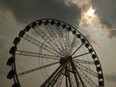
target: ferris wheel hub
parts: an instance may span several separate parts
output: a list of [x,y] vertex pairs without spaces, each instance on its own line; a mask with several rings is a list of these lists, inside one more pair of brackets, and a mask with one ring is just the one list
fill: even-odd
[[60,59],[60,63],[61,65],[65,64],[66,61],[73,58],[71,57],[73,56],[68,56],[64,57]]

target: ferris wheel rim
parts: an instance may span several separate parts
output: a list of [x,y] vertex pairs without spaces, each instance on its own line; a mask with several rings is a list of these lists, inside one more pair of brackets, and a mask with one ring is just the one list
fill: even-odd
[[[27,29],[25,28],[30,27],[31,28],[33,24],[38,22],[41,21],[52,21],[59,22],[66,25],[67,26],[71,27],[72,28],[77,32],[79,33],[77,34],[80,34],[86,41],[90,46],[94,53],[96,57],[98,62],[99,62],[99,67],[97,65],[97,63],[95,64],[97,73],[98,75],[102,75],[101,74],[103,75],[103,71],[102,70],[101,64],[97,55],[94,49],[90,43],[82,33],[78,30],[69,24],[60,20],[48,18],[43,18],[45,19],[40,19],[33,22],[28,25],[24,28],[25,29],[21,31],[29,32],[25,30]],[[15,61],[12,65],[12,69],[14,70],[16,74],[13,78],[15,83],[21,84],[19,83],[21,82],[19,82],[17,73]],[[101,77],[98,77],[99,86],[102,87],[104,87],[103,83],[104,84],[104,77],[102,76],[102,81],[99,80],[101,80]],[[17,47],[18,44],[14,44],[14,47]],[[11,55],[14,57],[15,59],[15,53]],[[99,74],[99,70],[96,68],[101,68],[100,69],[100,74]],[[92,52],[91,55],[93,56]],[[95,62],[94,58],[93,59]],[[99,82],[103,82],[101,83]],[[61,24],[61,26],[62,26],[62,25]],[[72,32],[73,32],[73,31],[72,30]],[[19,35],[19,37],[20,37],[20,36]],[[82,38],[81,37],[81,39],[82,39]],[[15,52],[16,52],[16,51],[15,50]],[[100,86],[100,84],[101,84],[101,85]]]

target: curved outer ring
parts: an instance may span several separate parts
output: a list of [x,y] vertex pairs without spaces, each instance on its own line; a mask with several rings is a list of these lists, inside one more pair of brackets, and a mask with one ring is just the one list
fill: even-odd
[[[56,23],[60,22],[61,24],[64,24],[72,29],[73,29],[78,32],[78,34],[81,34],[84,39],[86,40],[86,41],[91,47],[93,49],[95,55],[96,55],[96,57],[99,62],[99,66],[101,68],[100,74],[102,74],[103,77],[103,71],[102,71],[102,68],[101,65],[97,55],[91,44],[90,43],[85,37],[83,34],[81,34],[77,29],[72,26],[71,25],[65,22],[64,21],[58,20],[57,19],[52,19],[52,18],[44,18],[44,19],[40,19],[35,21],[26,26],[29,26],[31,29],[33,23],[36,23],[37,24],[39,21],[45,21],[48,20],[48,21],[54,21],[56,25]],[[19,83],[18,76],[17,76],[16,63],[15,62],[12,64],[12,69],[14,69],[16,73],[16,75],[13,77],[13,79],[15,83],[18,83],[20,85],[20,82]],[[103,83],[103,85],[100,85],[100,83],[98,83],[99,84],[99,87],[104,87],[104,77],[101,78],[98,77],[98,82],[100,82],[100,80],[102,79],[102,83]],[[26,27],[23,29],[24,32],[29,32],[25,30],[26,29]],[[99,75],[99,73],[97,69],[97,65],[95,64],[96,65],[97,74]],[[15,47],[17,47],[18,44],[15,44]],[[15,52],[14,55],[11,55],[14,56],[15,59]],[[96,61],[93,58],[94,62]],[[62,26],[62,25],[59,25],[59,26]],[[92,52],[91,55],[92,55]],[[20,36],[19,37],[20,38]],[[43,22],[44,23],[44,22]],[[72,30],[71,30],[72,31]],[[77,33],[76,34],[77,34]]]

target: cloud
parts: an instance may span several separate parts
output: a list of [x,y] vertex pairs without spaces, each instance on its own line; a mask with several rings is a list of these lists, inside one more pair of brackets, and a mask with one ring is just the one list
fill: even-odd
[[[99,1],[95,0],[91,0],[91,1],[93,5],[95,9],[96,7],[96,12],[99,16],[99,17],[108,21],[112,24],[116,24],[116,19],[115,21],[116,17],[115,14],[116,16],[116,10],[115,12],[116,7],[115,2],[116,4],[116,0],[103,0]],[[105,1],[105,5],[104,3]]]
[[113,28],[112,27],[112,24],[105,20],[101,18],[100,21],[101,24],[104,25],[109,29]]
[[[94,8],[96,8],[96,12],[99,17],[100,21],[101,24],[106,27],[110,34],[109,37],[110,38],[116,37],[116,28],[115,30],[113,26],[116,26],[116,15],[115,17],[116,13],[116,10],[115,12],[116,7],[115,2],[116,4],[116,0],[102,0],[98,2],[99,1],[93,0],[92,1],[92,5],[93,3]],[[104,3],[105,1],[105,5]]]
[[[94,18],[90,18],[87,14],[87,10],[91,8],[89,7],[92,7],[91,1],[89,0],[83,0],[85,1],[79,0],[65,0],[65,3],[67,6],[74,5],[77,7],[79,7],[81,10],[81,17],[79,21],[79,29],[84,35],[91,43],[100,47],[99,38],[100,37],[98,37],[101,32],[99,32],[97,28],[95,27],[97,26],[93,26],[97,23],[94,23],[99,21],[97,16],[95,14]],[[97,35],[96,33],[97,30]]]
[[[80,26],[87,29],[90,28],[90,25],[95,23],[93,22],[96,21],[97,21],[102,28],[98,29],[100,30],[102,30],[100,31],[105,33],[103,34],[109,38],[111,38],[116,37],[116,29],[113,29],[116,23],[116,16],[115,18],[116,13],[115,11],[116,7],[114,3],[116,3],[116,1],[108,0],[104,0],[97,2],[99,1],[91,0],[93,1],[87,0],[83,1],[79,0],[65,0],[65,3],[68,5],[73,4],[80,8],[81,8],[81,15]],[[87,16],[83,14],[87,13],[85,12],[91,7],[92,7],[95,9],[95,13],[96,17],[93,19],[95,20],[91,20],[91,18],[87,18]],[[106,4],[103,3],[105,2]],[[95,27],[94,25],[93,28]]]
[[[102,5],[98,3],[97,4],[95,3],[96,1],[84,0],[85,1],[77,0],[44,0],[28,0],[28,2],[23,0],[17,1],[13,0],[9,2],[10,1],[4,0],[0,0],[1,6],[1,8],[6,10],[5,14],[7,15],[5,17],[7,21],[6,23],[11,25],[12,26],[17,24],[18,23],[29,23],[38,19],[43,18],[54,18],[62,20],[74,25],[78,26],[78,22],[80,19],[80,15],[81,17],[81,19],[80,24],[84,24],[82,26],[87,29],[91,32],[91,31],[92,27],[94,30],[96,26],[91,27],[89,23],[89,25],[87,24],[85,19],[83,19],[83,13],[87,11],[91,6],[95,8],[96,8],[96,16],[97,16],[95,20],[97,20],[97,24],[98,23],[100,24],[97,26],[106,26],[102,28],[100,27],[97,27],[101,29],[99,29],[103,34],[104,35],[111,38],[116,36],[115,31],[113,32],[108,30],[110,29],[107,29],[112,27],[112,24],[108,21],[110,20],[106,21],[108,17],[104,17],[105,13],[105,11],[103,14],[103,10],[106,11],[107,9],[105,8],[107,5],[108,4],[104,5],[104,8],[101,12]],[[90,21],[89,22],[94,23],[94,20]],[[111,7],[109,10],[111,9],[113,13],[113,9]],[[97,32],[93,32],[92,30],[92,33],[96,34],[95,33]],[[91,35],[91,33],[87,33],[90,35]],[[106,3],[109,3],[107,0]],[[101,7],[96,7],[99,6]],[[99,32],[98,35],[99,37]],[[103,3],[102,1],[101,3]],[[91,41],[93,41],[92,39]],[[114,7],[114,4],[113,5]],[[82,21],[83,20],[85,21]]]
[[112,82],[116,82],[116,73],[109,73],[111,74],[106,74],[105,77],[106,80]]
[[0,22],[4,23],[5,25],[10,27],[13,28],[17,26],[17,22],[15,18],[10,9],[6,10],[0,9],[0,15],[1,19],[0,17]]
[[17,22],[25,23],[34,21],[41,18],[53,18],[60,19],[65,21],[69,21],[67,22],[72,23],[73,21],[73,23],[77,21],[75,18],[79,19],[78,18],[79,13],[80,15],[80,11],[76,6],[72,5],[69,7],[65,5],[63,1],[51,0],[27,0],[29,1],[20,0],[18,1],[12,0],[9,2],[6,0],[2,0],[0,1],[2,5],[5,5],[1,7],[7,9],[11,9],[12,13],[13,11],[14,17],[19,21]]
[[11,40],[8,38],[4,36],[1,36],[0,34],[0,86],[3,87],[10,87],[13,83],[13,81],[11,81],[8,79],[6,77],[11,68],[12,67],[7,66],[6,63],[9,57],[10,57],[9,52],[9,50],[11,46]]
[[113,30],[112,28],[110,31],[111,32],[110,37],[112,38],[116,38],[116,29]]
[[64,0],[66,5],[68,5],[68,6],[73,4],[74,5],[75,5],[80,8],[82,9],[80,10],[85,10],[85,9],[90,7],[91,5],[91,4],[90,0],[82,0],[84,1],[80,0]]
[[109,31],[109,36],[108,34],[109,38],[111,38],[116,37],[116,27],[112,25],[109,21],[99,18],[100,19],[100,23],[101,23],[103,30],[105,27],[108,33]]
[[88,33],[87,35],[84,36],[89,40],[90,43],[98,47],[101,47],[101,42],[100,44],[98,40],[97,39],[96,37],[96,39],[91,37]]

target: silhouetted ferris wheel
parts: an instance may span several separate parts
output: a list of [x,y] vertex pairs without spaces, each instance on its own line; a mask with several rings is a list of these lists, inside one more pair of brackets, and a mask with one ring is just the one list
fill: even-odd
[[89,42],[77,29],[70,25],[62,21],[54,19],[40,19],[28,25],[22,30],[20,31],[19,36],[15,38],[13,42],[14,46],[10,49],[9,53],[11,54],[11,58],[8,59],[7,64],[7,65],[12,67],[11,71],[8,73],[7,78],[9,79],[13,79],[14,83],[12,87],[104,87],[104,80],[102,68],[100,62],[96,53],[93,48]]

